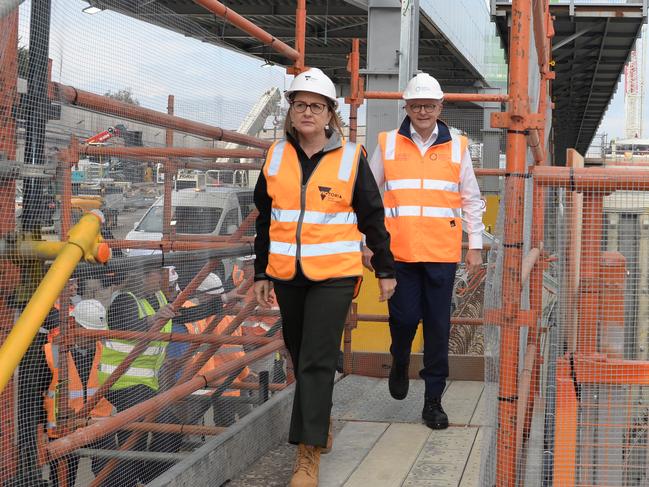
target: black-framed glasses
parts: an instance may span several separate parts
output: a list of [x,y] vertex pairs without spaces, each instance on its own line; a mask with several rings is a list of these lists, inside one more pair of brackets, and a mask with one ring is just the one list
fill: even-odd
[[420,113],[422,109],[427,113],[431,113],[435,111],[440,105],[438,104],[412,104],[406,106],[415,113]]
[[302,113],[306,111],[307,108],[310,108],[312,114],[316,115],[323,113],[327,105],[320,103],[312,103],[308,104],[304,102],[300,101],[295,101],[291,103],[291,107],[298,113]]

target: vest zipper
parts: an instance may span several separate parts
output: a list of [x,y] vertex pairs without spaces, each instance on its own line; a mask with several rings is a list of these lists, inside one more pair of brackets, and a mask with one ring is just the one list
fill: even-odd
[[[297,247],[296,252],[296,261],[301,261],[301,231],[306,209],[306,192],[308,184],[311,178],[316,171],[322,160],[326,157],[327,153],[325,153],[316,164],[309,177],[300,187],[300,213],[296,233],[296,243]],[[302,181],[303,177],[302,165],[298,159],[298,164],[300,172],[300,181]]]

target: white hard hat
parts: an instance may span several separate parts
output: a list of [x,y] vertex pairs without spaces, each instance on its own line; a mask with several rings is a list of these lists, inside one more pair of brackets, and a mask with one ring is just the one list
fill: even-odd
[[444,94],[438,81],[433,77],[426,73],[419,73],[409,81],[404,91],[402,96],[404,100],[421,99],[432,99],[439,100],[443,99]]
[[210,294],[215,295],[222,294],[224,291],[223,285],[221,280],[215,273],[210,273],[200,285],[198,286],[197,291],[201,291]]
[[84,328],[91,330],[104,330],[108,329],[106,317],[106,309],[98,300],[92,299],[87,299],[79,302],[70,313],[77,323]]
[[335,109],[338,105],[336,91],[334,84],[329,77],[324,74],[319,68],[311,68],[295,76],[289,88],[285,93],[285,97],[289,102],[291,99],[291,94],[297,92],[301,91],[319,94],[327,98],[333,102]]
[[175,266],[164,266],[165,269],[168,269],[168,272],[169,284],[174,284],[172,283],[178,282],[177,281],[179,277],[177,272]]

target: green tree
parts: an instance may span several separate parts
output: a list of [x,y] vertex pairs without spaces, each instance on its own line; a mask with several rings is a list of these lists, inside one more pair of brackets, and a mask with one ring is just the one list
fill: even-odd
[[126,87],[128,88],[118,90],[114,93],[111,91],[106,92],[104,96],[126,103],[136,105],[140,105],[139,101],[135,98],[130,87]]

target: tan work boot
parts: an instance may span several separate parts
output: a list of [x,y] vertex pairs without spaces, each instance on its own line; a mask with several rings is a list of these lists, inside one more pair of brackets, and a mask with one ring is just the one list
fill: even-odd
[[317,487],[318,483],[320,454],[321,447],[302,444],[298,444],[297,456],[293,475],[290,482],[289,487]]
[[332,421],[330,420],[327,440],[325,448],[321,449],[321,454],[326,454],[330,453],[333,445],[333,428]]

